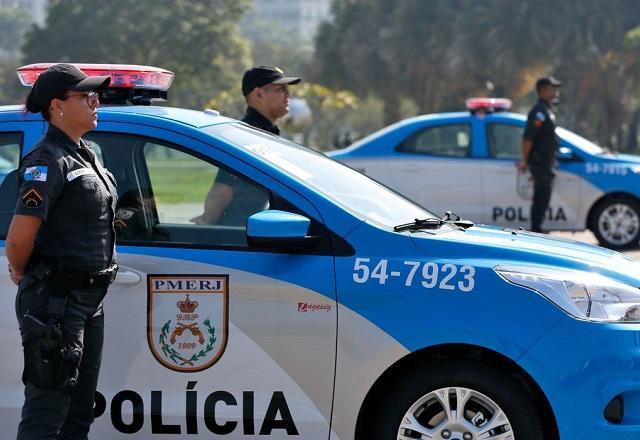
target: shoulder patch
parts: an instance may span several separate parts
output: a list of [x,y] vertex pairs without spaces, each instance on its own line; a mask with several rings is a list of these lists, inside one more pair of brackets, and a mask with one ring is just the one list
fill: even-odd
[[544,112],[540,111],[538,111],[535,116],[535,119],[543,122],[546,118],[546,114]]
[[43,199],[41,195],[34,187],[30,187],[22,193],[21,197],[24,206],[28,208],[37,208],[42,205]]
[[44,182],[47,180],[48,166],[38,165],[40,166],[32,166],[26,168],[23,176],[25,181],[39,181]]

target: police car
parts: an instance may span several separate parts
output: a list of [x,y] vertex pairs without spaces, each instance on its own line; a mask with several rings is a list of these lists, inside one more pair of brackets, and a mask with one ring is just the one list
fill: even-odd
[[[216,113],[145,105],[167,91],[172,74],[154,68],[78,65],[89,74],[110,74],[114,79],[105,99],[135,101],[138,105],[102,106],[97,129],[87,136],[104,165],[117,177],[121,203],[116,218],[120,269],[105,301],[106,336],[91,437],[96,439],[211,438],[392,439],[631,439],[640,436],[640,264],[612,250],[518,230],[475,225],[450,214],[437,216],[356,171],[318,153]],[[0,421],[4,438],[14,438],[23,399],[21,347],[12,303],[16,290],[7,273],[4,241],[0,241]],[[200,225],[193,222],[219,169],[234,174],[266,199],[261,209],[223,224]],[[21,106],[0,107],[0,151],[10,149],[17,158],[28,152],[47,129],[38,115],[25,115]],[[1,200],[1,237],[5,237],[15,198],[9,189]],[[28,85],[47,65],[27,66],[19,72]],[[465,184],[459,175],[446,177],[451,188]],[[11,188],[13,177],[6,176],[1,188]],[[449,196],[450,208],[457,209],[455,197]]]
[[[520,173],[514,164],[521,159],[521,141],[527,115],[504,112],[512,106],[509,100],[497,98],[473,98],[466,101],[468,112],[432,114],[407,119],[374,133],[344,150],[333,152],[331,156],[362,171],[420,204],[440,213],[449,210],[477,222],[512,227],[530,228],[530,208],[534,185],[529,173]],[[551,201],[542,227],[547,230],[581,231],[588,228],[594,233],[601,245],[616,249],[636,246],[640,238],[640,156],[607,153],[603,148],[563,128],[556,129],[559,140],[558,163]]]

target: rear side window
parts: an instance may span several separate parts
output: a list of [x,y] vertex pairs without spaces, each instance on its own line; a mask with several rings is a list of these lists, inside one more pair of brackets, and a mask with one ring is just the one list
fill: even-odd
[[426,128],[412,135],[404,141],[398,147],[396,151],[410,153],[449,157],[466,157],[470,155],[470,146],[471,142],[470,129],[469,124],[452,124]]
[[500,124],[486,124],[486,131],[490,157],[497,159],[520,159],[521,155],[521,148],[523,128],[514,125]]
[[22,133],[18,132],[12,132],[8,133],[0,133],[0,238],[5,239],[12,218],[17,196],[17,169],[19,165],[20,153],[23,141]]

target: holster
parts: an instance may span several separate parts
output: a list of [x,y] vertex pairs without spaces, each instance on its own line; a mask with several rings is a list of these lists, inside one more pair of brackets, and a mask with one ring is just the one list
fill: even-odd
[[[54,268],[49,264],[41,260],[34,263],[30,269],[31,274],[40,289],[47,287],[48,295],[45,314],[42,319],[27,311],[22,320],[22,334],[25,363],[23,381],[30,381],[42,388],[48,389],[64,387],[67,383],[66,377],[61,377],[65,358],[65,352],[62,340],[62,321],[67,299],[70,289],[53,282],[56,276]],[[75,375],[77,379],[77,367]]]
[[59,369],[62,359],[62,332],[60,322],[55,320],[51,319],[46,323],[28,313],[24,315],[22,322],[23,332],[23,345],[25,360],[25,368],[23,380],[30,380],[38,386],[47,389],[60,387],[60,382],[58,376]]

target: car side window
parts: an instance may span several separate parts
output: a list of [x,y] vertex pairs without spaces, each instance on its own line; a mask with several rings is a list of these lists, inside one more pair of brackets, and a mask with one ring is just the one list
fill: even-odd
[[[269,196],[267,191],[233,172],[223,169],[184,152],[159,144],[149,142],[144,147],[144,155],[151,181],[151,187],[155,196],[155,204],[158,214],[158,220],[162,223],[200,225],[212,224],[244,228],[247,217],[268,207]],[[207,211],[220,211],[218,215],[208,215]],[[226,205],[220,208],[219,204]]]
[[116,134],[92,133],[91,140],[99,146],[105,166],[115,175],[118,185],[119,198],[115,221],[118,243],[157,244],[192,246],[246,246],[246,220],[252,214],[269,208],[271,196],[270,192],[246,178],[195,155],[178,146],[161,141],[137,136]]
[[439,156],[452,157],[466,157],[470,155],[470,147],[471,141],[470,128],[468,124],[451,124],[426,128],[412,135],[404,141],[398,146],[397,151],[401,152]]
[[6,238],[9,225],[12,219],[17,197],[17,169],[19,165],[20,153],[23,141],[23,135],[19,132],[11,132],[9,133],[0,133],[0,238]]
[[518,160],[521,156],[521,146],[522,142],[523,128],[518,126],[513,125],[493,123],[486,125],[487,140],[488,144],[490,157],[497,159],[503,159]]

